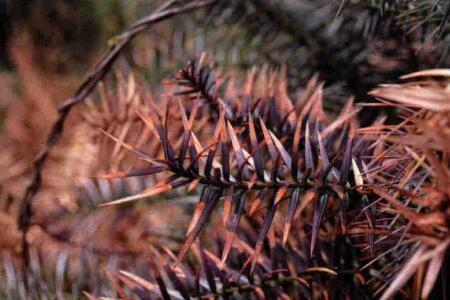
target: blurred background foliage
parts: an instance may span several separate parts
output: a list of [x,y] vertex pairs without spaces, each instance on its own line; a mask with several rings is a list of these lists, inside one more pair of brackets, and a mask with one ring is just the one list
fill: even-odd
[[[146,57],[132,60],[144,67],[147,74],[166,74],[162,68],[173,68],[168,62],[180,61],[202,50],[212,52],[220,63],[245,68],[254,64],[267,63],[274,66],[287,65],[292,87],[298,87],[317,72],[330,85],[342,85],[346,93],[362,94],[377,83],[393,79],[400,74],[423,67],[439,66],[448,63],[448,2],[435,0],[407,1],[357,1],[257,0],[244,1],[228,0],[206,12],[196,12],[192,18],[175,18],[151,33],[151,39],[141,41],[149,48]],[[92,65],[92,59],[105,46],[105,42],[134,21],[156,8],[162,1],[135,0],[131,1],[109,0],[102,1],[80,0],[76,1],[24,0],[15,1],[1,0],[0,23],[2,66],[12,68],[14,64],[8,49],[21,33],[26,32],[29,36],[30,50],[41,68],[53,72],[79,72]]]
[[[119,62],[118,72],[110,77],[122,79],[109,84],[126,94],[127,87],[121,87],[120,82],[131,82],[128,73],[132,71],[137,80],[148,84],[152,91],[159,92],[161,80],[171,78],[176,70],[201,51],[207,51],[222,69],[242,73],[253,66],[266,66],[285,70],[290,94],[294,95],[302,91],[310,78],[316,74],[325,82],[325,108],[331,112],[338,112],[347,98],[354,95],[357,101],[368,100],[367,92],[379,84],[393,82],[401,75],[422,69],[449,66],[450,28],[449,22],[450,6],[449,1],[435,0],[360,0],[223,0],[212,8],[176,17],[157,25],[134,41]],[[57,106],[74,91],[83,77],[106,49],[125,28],[140,18],[151,13],[164,1],[158,0],[0,0],[0,170],[9,170],[0,175],[0,187],[1,223],[4,228],[10,228],[11,236],[0,241],[0,249],[17,249],[19,234],[16,229],[17,204],[29,179],[30,164],[38,152],[57,113]],[[64,137],[48,164],[43,192],[39,199],[44,199],[36,209],[38,220],[53,220],[61,211],[47,209],[49,204],[60,203],[68,197],[66,192],[75,177],[86,177],[93,160],[91,156],[92,128],[72,125],[80,123],[80,114],[75,114]],[[104,210],[97,214],[85,213],[88,224],[101,224],[107,218],[113,225],[121,224],[112,247],[129,250],[131,245],[141,252],[149,246],[141,240],[141,234],[157,236],[152,230],[160,233],[159,222],[168,216],[155,216],[130,207],[118,213]],[[72,228],[59,219],[53,226],[57,235],[62,239]],[[91,191],[111,188],[110,194],[121,193],[121,187],[119,183],[110,188],[90,186],[90,199],[102,193]],[[361,121],[368,123],[376,117],[373,109],[361,112]],[[42,244],[47,240],[37,227],[33,229],[35,240]],[[107,223],[98,235],[112,236]],[[128,226],[138,226],[131,235]],[[164,206],[158,207],[156,211],[164,211]],[[177,238],[184,239],[178,232]],[[94,285],[90,290],[101,287]],[[65,209],[72,209],[68,203]],[[108,244],[103,239],[99,243]]]
[[[447,1],[431,0],[398,1],[394,0],[365,1],[353,0],[332,1],[328,0],[309,1],[303,0],[254,0],[246,1],[226,0],[207,11],[193,12],[190,17],[176,17],[148,32],[146,37],[140,38],[126,55],[127,63],[154,85],[168,77],[175,68],[202,51],[212,54],[220,65],[238,70],[254,65],[267,64],[274,67],[286,66],[291,94],[299,91],[316,72],[326,84],[331,103],[326,104],[329,109],[341,104],[346,97],[352,95],[361,100],[366,98],[366,92],[381,82],[390,82],[402,74],[421,69],[448,65],[449,31],[448,19],[449,6]],[[22,90],[19,86],[25,84],[26,70],[39,72],[41,77],[59,77],[47,89],[59,91],[58,96],[67,93],[95,61],[111,39],[128,25],[156,8],[162,1],[133,0],[129,1],[114,0],[96,1],[89,0],[63,1],[42,0],[34,1],[22,1],[0,0],[0,66],[3,76],[12,83],[13,91]],[[10,88],[0,94],[3,116],[5,104],[12,98]],[[31,61],[25,64],[25,56]],[[60,80],[63,73],[67,78]]]

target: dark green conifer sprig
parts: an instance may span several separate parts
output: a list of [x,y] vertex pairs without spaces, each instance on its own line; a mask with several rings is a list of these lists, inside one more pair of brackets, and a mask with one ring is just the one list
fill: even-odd
[[[142,159],[150,163],[149,167],[143,170],[133,170],[127,173],[116,173],[102,176],[106,178],[147,175],[163,173],[168,177],[141,193],[113,201],[104,205],[118,204],[158,195],[182,187],[194,188],[201,187],[200,198],[189,228],[185,245],[180,251],[177,263],[182,259],[201,231],[219,202],[224,202],[224,217],[228,233],[223,255],[225,261],[237,232],[240,220],[247,207],[266,206],[266,213],[259,233],[253,258],[253,267],[262,249],[263,242],[269,231],[275,214],[285,201],[289,201],[284,232],[285,243],[298,206],[314,205],[310,250],[310,255],[314,255],[320,227],[327,207],[335,203],[342,203],[342,222],[345,229],[347,207],[353,202],[361,203],[359,194],[353,190],[361,181],[360,162],[354,155],[366,152],[364,142],[354,143],[353,132],[355,110],[351,100],[334,121],[330,122],[322,108],[322,88],[312,81],[304,95],[291,104],[283,88],[287,85],[270,72],[259,86],[254,83],[254,75],[250,74],[244,84],[244,93],[233,83],[229,83],[224,94],[209,94],[213,87],[214,77],[208,77],[210,69],[196,67],[191,63],[186,71],[180,71],[181,76],[190,76],[188,89],[174,94],[168,101],[165,114],[152,110],[142,117],[161,144],[162,154],[156,157],[106,133],[123,146],[133,151]],[[175,140],[169,137],[174,125],[181,121],[173,116],[180,115],[183,130]],[[193,94],[199,94],[196,100],[188,102],[190,114],[186,111],[185,105],[174,97],[182,95],[192,99]],[[203,128],[193,131],[193,125],[206,117],[210,119]],[[217,110],[216,104],[220,108],[217,117],[212,123],[210,116]],[[366,215],[371,218],[370,209]],[[230,123],[230,119],[234,119],[235,124]]]

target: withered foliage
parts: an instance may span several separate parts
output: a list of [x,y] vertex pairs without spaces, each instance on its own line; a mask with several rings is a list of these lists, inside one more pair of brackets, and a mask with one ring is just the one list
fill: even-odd
[[[89,146],[84,148],[86,171],[96,176],[77,181],[78,191],[58,200],[57,208],[35,217],[31,235],[32,267],[25,275],[16,267],[15,258],[4,255],[5,297],[27,297],[30,289],[39,297],[67,297],[84,291],[88,298],[111,296],[122,299],[261,298],[353,299],[431,297],[446,298],[450,219],[449,204],[449,152],[446,143],[449,137],[448,70],[430,70],[404,76],[405,84],[381,86],[370,93],[379,100],[362,106],[383,106],[395,108],[400,118],[400,123],[390,124],[381,116],[369,127],[361,128],[356,117],[360,109],[350,98],[338,114],[328,115],[323,108],[323,84],[313,77],[303,91],[294,97],[287,93],[284,70],[275,71],[265,67],[251,69],[244,76],[220,71],[204,53],[176,73],[159,93],[151,93],[135,76],[118,73],[114,88],[106,84],[99,89],[100,101],[89,101],[79,114],[84,133],[89,127]],[[130,205],[140,199],[150,200],[149,205]],[[16,279],[27,275],[28,289]]]
[[[446,270],[449,239],[449,174],[447,138],[449,117],[447,81],[425,80],[382,86],[371,93],[382,101],[371,106],[395,106],[404,122],[385,126],[383,118],[378,118],[372,126],[359,129],[355,116],[358,112],[350,99],[339,115],[330,117],[322,110],[322,87],[314,78],[294,102],[287,95],[282,73],[251,70],[241,84],[236,77],[218,73],[203,56],[180,71],[170,84],[174,86],[164,99],[151,101],[150,110],[139,114],[162,149],[160,155],[152,155],[109,134],[108,136],[149,163],[148,167],[127,172],[106,174],[103,178],[127,177],[162,173],[167,175],[153,186],[140,193],[109,202],[103,205],[120,204],[161,194],[183,187],[199,190],[199,199],[183,246],[177,255],[170,252],[173,268],[151,262],[152,276],[146,279],[125,271],[117,276],[131,290],[154,294],[163,298],[218,297],[294,298],[301,295],[307,298],[382,298],[419,296],[426,300],[429,296],[446,297]],[[196,246],[195,257],[184,258],[215,211],[221,211],[226,232],[216,240],[215,252]],[[409,75],[405,79],[427,76],[448,76],[448,70],[432,70]],[[164,110],[155,109],[155,101],[167,103]],[[200,262],[200,271],[184,260]],[[236,263],[234,255],[241,252],[240,263]],[[197,130],[192,129],[197,122],[203,125]],[[181,132],[176,124],[183,123]]]
[[[371,93],[382,100],[384,105],[394,105],[398,110],[403,120],[400,124],[370,127],[362,130],[371,138],[376,137],[374,145],[378,149],[368,165],[371,189],[384,202],[386,217],[389,221],[386,225],[390,235],[398,236],[395,245],[370,263],[379,263],[388,257],[390,263],[381,265],[388,273],[386,283],[378,287],[377,294],[383,294],[381,299],[390,299],[396,292],[410,289],[409,293],[423,299],[445,297],[448,293],[448,281],[450,229],[450,170],[448,145],[450,113],[448,104],[450,99],[448,80],[449,76],[448,69],[421,71],[403,77],[412,81],[404,84],[382,86]],[[437,288],[432,292],[434,286],[443,288]]]
[[[61,141],[60,150],[49,157],[39,191],[30,206],[25,235],[17,229],[17,199],[27,179],[27,162],[16,159],[26,147],[2,141],[0,164],[6,171],[0,175],[0,223],[5,233],[1,238],[2,259],[0,297],[11,299],[66,299],[79,297],[83,292],[88,299],[322,299],[446,299],[449,293],[450,205],[450,83],[449,69],[427,70],[403,76],[403,83],[381,85],[369,93],[375,103],[363,103],[363,99],[350,98],[340,107],[317,77],[312,77],[304,88],[291,80],[296,74],[311,75],[291,65],[287,68],[253,67],[243,74],[237,69],[223,71],[204,54],[198,56],[157,88],[152,90],[136,73],[117,72],[114,77],[105,76],[121,49],[120,43],[116,43],[99,76],[88,77],[88,92],[80,88],[76,101],[82,102],[66,129],[72,142]],[[273,13],[275,1],[222,2],[207,11],[219,25],[233,7],[232,16],[249,25],[249,36],[256,30],[261,44],[275,34],[282,45],[270,50],[269,60],[285,50],[286,36],[278,33],[286,31],[303,43],[310,40],[311,54],[304,57],[320,70],[334,83],[357,78],[355,90],[366,89],[366,83],[376,80],[366,74],[379,74],[359,61],[360,52],[366,53],[366,41],[337,39],[323,52],[314,43],[326,44],[335,31],[322,23],[317,27],[297,26],[295,30]],[[378,27],[376,17],[386,13],[386,30],[390,27],[402,1],[381,1],[381,10],[363,1],[343,3],[337,17],[324,0],[301,13],[305,15],[321,6],[326,16],[337,19],[334,29],[348,30],[358,37],[371,37],[362,33]],[[396,39],[366,57],[370,65],[389,73],[388,78],[417,66],[408,57],[415,57],[415,35],[407,50]],[[405,25],[408,30],[431,24],[433,35],[446,40],[448,11],[439,0],[431,8],[430,1],[413,1],[411,15],[419,17],[411,25],[403,14],[394,27]],[[379,115],[367,128],[359,125],[363,106],[382,107],[395,112],[395,119]],[[408,64],[389,64],[378,51],[389,52],[392,47]],[[354,6],[369,11],[370,21],[346,15],[345,6]],[[350,64],[341,68],[325,63],[328,55],[341,56],[337,64],[352,56]],[[292,19],[302,21],[290,7],[303,4],[288,0],[279,2]],[[421,21],[418,7],[431,11],[440,18]],[[372,47],[376,48],[381,38],[374,31]],[[29,252],[20,247],[21,236],[29,248]],[[20,253],[29,256],[28,266],[21,260]],[[178,1],[169,1],[161,9],[166,10]],[[83,101],[95,88],[97,93],[87,101]],[[26,132],[33,137],[35,128],[31,125]],[[294,45],[292,54],[305,50]],[[297,91],[288,93],[288,81]],[[263,9],[265,17],[253,19]],[[270,22],[261,30],[261,20]],[[22,129],[21,122],[14,123],[17,130]]]

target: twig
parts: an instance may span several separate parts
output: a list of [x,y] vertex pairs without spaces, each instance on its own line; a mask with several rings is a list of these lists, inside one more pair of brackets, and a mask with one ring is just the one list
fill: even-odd
[[24,260],[25,268],[28,268],[30,260],[29,255],[29,245],[26,238],[28,232],[31,225],[32,209],[32,201],[35,195],[38,193],[42,183],[42,172],[44,164],[53,146],[59,141],[63,134],[65,122],[72,108],[76,105],[82,102],[91,94],[98,84],[108,73],[122,51],[139,33],[149,28],[154,24],[174,16],[214,4],[219,0],[211,0],[195,1],[173,8],[168,8],[177,1],[169,0],[164,3],[160,8],[150,15],[143,18],[135,23],[115,40],[109,49],[96,66],[89,76],[86,77],[73,96],[64,101],[58,110],[58,118],[54,123],[49,133],[45,144],[35,159],[33,166],[33,176],[31,182],[27,188],[21,203],[20,212],[18,219],[19,228],[22,232],[22,255]]

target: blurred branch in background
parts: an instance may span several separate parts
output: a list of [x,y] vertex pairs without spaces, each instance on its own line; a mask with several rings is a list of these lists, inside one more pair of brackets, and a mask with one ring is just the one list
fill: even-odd
[[25,266],[29,267],[29,250],[27,238],[26,236],[31,225],[32,207],[32,202],[33,198],[39,191],[42,179],[42,169],[45,162],[51,149],[58,141],[63,134],[64,124],[72,107],[83,101],[95,88],[108,72],[120,53],[132,40],[137,35],[148,28],[155,23],[171,17],[178,14],[205,7],[216,2],[215,0],[207,0],[205,1],[196,1],[173,8],[169,7],[176,1],[169,1],[161,6],[157,11],[133,24],[130,28],[123,33],[95,67],[94,71],[84,80],[73,96],[65,101],[59,109],[59,115],[48,136],[46,143],[36,158],[34,163],[32,180],[26,190],[21,206],[18,224],[23,233],[22,244]]

